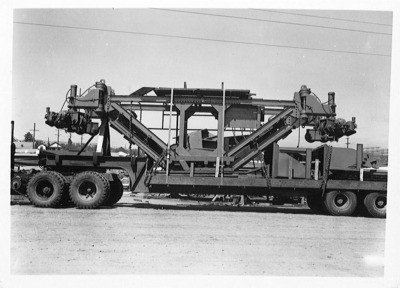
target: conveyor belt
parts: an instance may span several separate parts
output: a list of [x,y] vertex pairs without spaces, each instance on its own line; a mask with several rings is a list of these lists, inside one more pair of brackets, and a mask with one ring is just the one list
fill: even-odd
[[291,125],[288,125],[285,119],[293,112],[294,108],[287,108],[277,115],[270,121],[266,123],[235,146],[231,150],[226,153],[226,156],[235,157],[235,160],[232,165],[232,169],[236,170],[244,166],[247,162],[256,157],[259,152],[263,150],[269,145],[285,137],[290,134],[292,129]]
[[160,138],[147,128],[140,122],[131,114],[117,103],[112,103],[111,105],[117,113],[118,112],[116,117],[110,117],[110,126],[116,130],[120,133],[129,141],[135,144],[141,149],[150,157],[154,160],[157,160],[167,148],[167,146]]

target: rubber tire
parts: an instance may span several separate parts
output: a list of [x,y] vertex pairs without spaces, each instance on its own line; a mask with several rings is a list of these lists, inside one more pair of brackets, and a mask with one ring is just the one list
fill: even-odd
[[[327,211],[330,215],[337,216],[348,216],[352,215],[355,211],[357,207],[357,196],[354,192],[348,191],[330,191],[325,194],[324,199],[324,205]],[[342,196],[346,198],[347,198],[347,202],[342,206],[340,206],[336,205],[335,200],[337,196]]]
[[[59,207],[62,203],[64,198],[65,192],[65,183],[62,177],[60,177],[61,174],[50,171],[43,171],[34,175],[29,181],[27,187],[27,191],[28,197],[32,204],[38,207],[51,208]],[[38,187],[40,190],[40,184],[45,184],[52,189],[52,194],[46,199],[38,195]]]
[[62,204],[61,202],[60,206],[65,207],[67,207],[72,203],[69,195],[69,184],[65,176],[58,172],[54,171],[47,171],[50,173],[56,175],[61,178],[64,184],[63,197]]
[[11,180],[11,185],[10,183],[11,191],[11,195],[15,195],[26,194],[26,186],[25,188],[23,184],[20,176],[14,176]]
[[[79,173],[73,180],[70,185],[69,190],[69,194],[71,199],[78,209],[93,209],[97,208],[102,205],[108,200],[110,193],[110,185],[106,178],[101,174],[97,172],[89,171],[84,171],[86,172]],[[81,184],[91,183],[96,189],[95,193],[93,197],[84,199],[79,192],[79,188],[81,188]]]
[[324,205],[322,197],[321,197],[318,195],[308,195],[307,198],[307,204],[312,211],[317,214],[326,214],[326,210]]
[[388,197],[385,195],[387,194],[374,192],[375,193],[369,193],[364,199],[364,205],[369,215],[375,218],[385,218],[386,216],[386,204],[384,208],[380,208],[376,206],[376,199],[379,197]]
[[108,199],[104,204],[104,205],[109,206],[111,206],[115,204],[122,198],[123,194],[123,185],[120,179],[117,174],[112,174],[113,181],[110,181],[110,195]]

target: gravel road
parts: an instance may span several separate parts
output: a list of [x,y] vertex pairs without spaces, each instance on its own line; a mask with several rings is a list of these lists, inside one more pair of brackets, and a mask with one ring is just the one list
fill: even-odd
[[189,208],[161,205],[144,205],[133,201],[132,197],[125,195],[116,207],[93,210],[80,210],[75,208],[55,209],[45,209],[33,207],[29,205],[12,205],[11,210],[11,273],[16,274],[170,274],[249,275],[304,276],[358,276],[379,277],[383,276],[383,266],[385,231],[385,220],[359,217],[337,217],[314,215],[306,208],[281,207],[248,208],[196,206]]

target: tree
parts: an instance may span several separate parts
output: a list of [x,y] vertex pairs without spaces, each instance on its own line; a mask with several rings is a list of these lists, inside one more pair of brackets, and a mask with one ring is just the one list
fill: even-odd
[[29,132],[27,132],[24,136],[24,141],[27,142],[32,142],[33,140],[33,135]]
[[35,143],[35,148],[37,148],[41,145],[47,146],[46,145],[45,141],[41,140],[36,140]]

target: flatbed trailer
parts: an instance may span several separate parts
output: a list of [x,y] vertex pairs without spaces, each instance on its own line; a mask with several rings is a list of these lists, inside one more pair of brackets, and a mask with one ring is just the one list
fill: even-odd
[[[45,169],[33,177],[28,184],[28,197],[38,207],[53,207],[61,205],[69,197],[78,208],[95,208],[116,203],[122,195],[119,178],[107,171],[111,169],[124,170],[130,177],[130,190],[134,192],[238,195],[250,195],[288,199],[295,197],[305,197],[310,208],[316,212],[342,216],[349,216],[360,210],[366,210],[372,217],[386,217],[387,174],[371,167],[361,144],[355,149],[333,147],[323,143],[356,133],[355,117],[350,122],[336,117],[335,92],[328,93],[328,101],[324,103],[304,85],[294,95],[293,101],[258,99],[248,90],[228,89],[205,89],[144,87],[128,95],[116,95],[113,89],[102,80],[82,95],[77,95],[77,85],[71,85],[68,101],[68,109],[59,113],[46,110],[46,124],[80,134],[88,133],[92,136],[80,152],[74,155],[56,151],[40,151],[38,164]],[[139,148],[140,157],[112,157],[110,151],[110,127],[123,135],[125,139]],[[323,142],[320,146],[310,149],[279,147],[278,142],[300,127],[312,127],[306,131],[305,138],[308,142]],[[141,122],[141,114],[147,111],[157,111],[162,113],[162,129],[169,131],[167,144]],[[188,130],[188,119],[195,116],[213,116],[217,121],[216,135],[212,134],[213,129]],[[87,153],[83,150],[96,135],[98,136],[97,150],[93,153]],[[163,124],[166,116],[168,121],[168,128]],[[92,119],[99,119],[101,124],[95,123]],[[172,117],[176,124],[172,129]],[[171,144],[172,135],[176,142]]]

